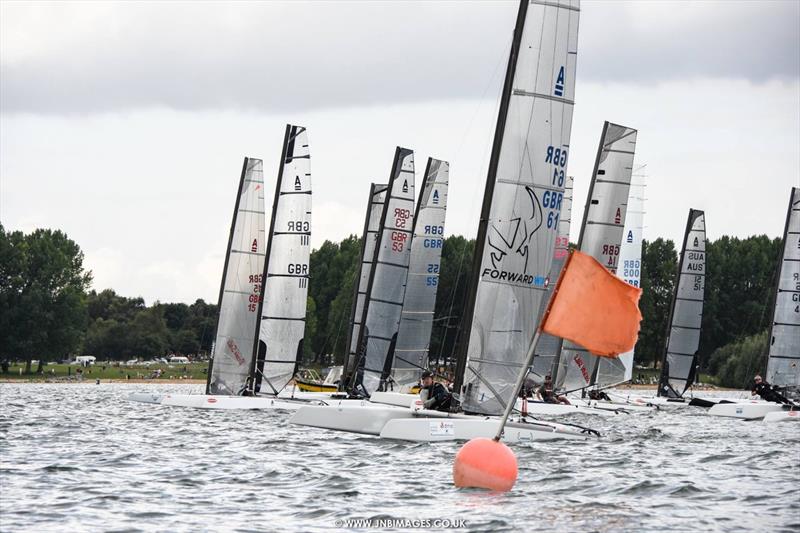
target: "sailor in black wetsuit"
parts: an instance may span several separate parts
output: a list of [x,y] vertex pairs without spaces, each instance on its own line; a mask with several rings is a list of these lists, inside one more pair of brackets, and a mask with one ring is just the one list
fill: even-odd
[[440,383],[433,381],[433,374],[427,370],[422,373],[420,396],[426,409],[442,411],[449,411],[451,406],[452,396],[450,392]]
[[790,401],[777,391],[773,389],[771,385],[762,379],[761,375],[756,375],[754,379],[754,385],[751,391],[751,395],[758,395],[766,401],[792,405],[792,402]]

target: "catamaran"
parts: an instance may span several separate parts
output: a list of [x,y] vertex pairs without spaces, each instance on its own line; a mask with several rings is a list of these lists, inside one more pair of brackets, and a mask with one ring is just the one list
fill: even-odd
[[[523,366],[545,299],[564,194],[574,94],[579,1],[529,2],[521,1],[502,96],[479,225],[472,279],[462,329],[468,336],[459,352],[455,386],[467,414],[433,412],[418,408],[303,407],[292,416],[291,423],[372,434],[380,433],[382,437],[420,441],[451,440],[493,435],[505,405],[516,400],[515,381]],[[592,433],[585,428],[521,419],[510,425],[503,438],[514,441],[560,438],[586,438]]]
[[[800,188],[792,188],[787,213],[783,238],[783,246],[778,268],[773,308],[766,369],[766,381],[774,386],[796,394],[800,388]],[[750,402],[752,403],[719,404],[712,407],[709,411],[711,415],[750,419],[764,418],[764,422],[798,421],[798,407],[785,406],[770,402]]]

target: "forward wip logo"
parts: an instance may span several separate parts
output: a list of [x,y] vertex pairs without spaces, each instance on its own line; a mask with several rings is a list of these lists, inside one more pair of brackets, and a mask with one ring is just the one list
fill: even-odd
[[[543,213],[540,201],[532,188],[525,186],[529,202],[528,210],[523,215],[509,220],[503,231],[497,225],[505,226],[503,222],[492,224],[487,241],[490,248],[490,259],[492,268],[485,267],[481,275],[497,280],[530,285],[546,286],[548,280],[541,276],[534,277],[528,273],[528,263],[530,256],[530,244],[534,235],[543,224]],[[504,263],[508,262],[517,265],[517,261],[507,261],[507,257],[514,259],[516,255],[522,259],[521,269],[515,267],[513,271],[504,270]]]

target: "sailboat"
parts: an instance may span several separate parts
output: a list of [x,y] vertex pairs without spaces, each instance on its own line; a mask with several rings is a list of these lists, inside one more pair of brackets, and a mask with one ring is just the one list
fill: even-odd
[[[263,160],[245,157],[241,173],[227,245],[218,301],[218,317],[206,392],[210,395],[212,387],[211,379],[214,375],[213,387],[214,393],[225,391],[235,395],[245,387],[249,371],[252,340],[257,323],[257,307],[261,291],[261,280],[266,250],[264,206]],[[129,396],[128,400],[148,403],[162,403],[163,394],[135,393]]]
[[679,263],[679,268],[672,301],[667,337],[663,354],[661,373],[657,396],[673,399],[681,399],[686,391],[694,383],[697,366],[697,351],[699,346],[704,296],[706,264],[705,243],[705,215],[702,211],[690,208]]
[[[205,395],[166,394],[160,404],[215,409],[297,408],[305,403],[278,396],[295,373],[302,353],[309,274],[311,218],[311,187],[310,156],[306,128],[288,124],[285,133],[269,228],[261,255],[255,255],[256,243],[246,249],[232,248],[230,256],[260,257],[259,268],[236,269],[235,275],[226,261],[220,303],[220,320]],[[264,234],[264,209],[250,209],[238,205],[232,236],[240,220],[258,219],[259,233]],[[229,335],[229,330],[236,331],[236,337]],[[242,285],[245,278],[250,286]],[[264,191],[262,177],[260,190]]]
[[[499,416],[508,402],[516,401],[514,386],[543,308],[564,194],[574,94],[579,1],[531,2],[523,0],[520,4],[504,86],[479,225],[471,287],[465,311],[466,323],[462,329],[468,337],[459,352],[455,388],[460,394],[465,412]],[[378,431],[382,437],[419,441],[453,440],[495,435],[500,419],[415,409],[389,407],[378,409],[303,407],[292,416],[291,423],[373,434]],[[588,438],[589,430],[554,423],[517,421],[507,426],[505,440],[520,441],[559,438]]]
[[372,264],[364,297],[362,315],[357,335],[351,335],[351,346],[355,348],[347,365],[350,371],[345,382],[346,390],[352,395],[368,397],[375,391],[385,391],[390,374],[391,363],[396,345],[407,280],[413,230],[414,181],[414,151],[397,146],[373,253]]
[[[768,354],[765,377],[767,382],[774,386],[795,393],[800,389],[800,188],[792,188],[787,212],[783,238],[783,246],[778,268],[769,340]],[[792,408],[769,402],[753,402],[754,403],[719,404],[711,407],[708,414],[747,419],[756,419],[764,417],[764,423],[799,420],[800,412],[797,407]]]
[[387,360],[387,366],[392,369],[388,381],[389,389],[406,392],[419,382],[422,371],[428,368],[428,356],[437,294],[445,225],[449,179],[449,162],[428,158],[424,179],[415,210],[408,273],[396,345],[394,351]]
[[[636,143],[638,132],[633,128],[605,122],[603,127],[584,213],[578,245],[579,250],[595,258],[613,273],[617,274],[626,220]],[[568,341],[563,343],[558,359],[554,367],[553,381],[557,389],[562,389],[568,392],[583,391],[596,384],[601,357],[594,356],[582,347]],[[615,360],[603,365],[622,366],[623,362]]]

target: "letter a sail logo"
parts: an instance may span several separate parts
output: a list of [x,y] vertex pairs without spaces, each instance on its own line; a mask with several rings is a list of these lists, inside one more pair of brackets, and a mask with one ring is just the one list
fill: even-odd
[[404,193],[408,193],[408,184],[407,179],[405,179],[403,184],[402,191]]
[[559,97],[563,96],[565,79],[565,70],[564,66],[561,66],[555,84],[554,91],[554,95]]
[[633,243],[633,235],[632,230],[629,230],[627,237],[627,243]]
[[300,191],[302,188],[301,181],[299,177],[300,176],[296,176],[294,184],[294,190],[296,191]]
[[620,208],[617,208],[614,220],[615,225],[616,224],[620,224],[621,222],[621,212]]
[[432,203],[436,205],[440,204],[439,203],[439,197],[438,190],[434,189],[432,197]]
[[251,252],[256,253],[258,252],[258,243],[257,239],[254,239],[251,246]]
[[695,247],[699,246],[699,241],[697,237],[695,237],[693,242],[693,246]]

